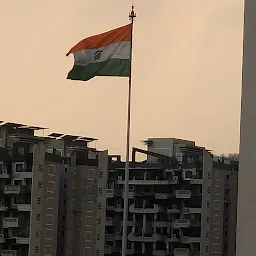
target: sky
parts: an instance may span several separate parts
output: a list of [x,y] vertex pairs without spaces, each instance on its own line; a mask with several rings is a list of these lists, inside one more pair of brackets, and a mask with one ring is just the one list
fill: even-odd
[[[173,137],[194,140],[197,145],[203,146],[217,154],[238,152],[239,144],[241,82],[243,17],[243,0],[134,0],[137,16],[134,29],[132,109],[131,144],[136,147],[143,147],[141,141],[151,137]],[[0,47],[1,51],[0,68],[0,85],[1,89],[0,112],[0,120],[34,125],[50,128],[43,133],[54,132],[87,136],[98,138],[96,145],[99,150],[108,149],[111,154],[125,154],[128,82],[128,78],[99,77],[86,82],[69,81],[65,78],[73,65],[73,56],[65,57],[66,52],[83,38],[110,30],[129,23],[128,15],[132,0],[53,0],[35,1],[1,0],[0,5]]]

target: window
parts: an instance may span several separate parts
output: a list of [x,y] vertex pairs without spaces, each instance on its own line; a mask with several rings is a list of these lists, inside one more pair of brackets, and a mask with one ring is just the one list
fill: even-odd
[[51,245],[45,245],[44,250],[44,256],[51,256],[52,254],[52,252]]
[[100,188],[98,189],[99,195],[102,195],[102,191],[103,193],[102,188]]
[[36,220],[40,221],[40,214],[36,214]]
[[101,223],[101,218],[98,218],[97,221],[98,225],[102,224]]
[[18,155],[24,155],[25,152],[24,147],[18,147]]
[[37,199],[37,204],[41,204],[41,198],[39,196]]
[[101,210],[102,208],[102,207],[101,203],[98,203],[98,210]]
[[206,217],[206,222],[209,223],[209,217]]
[[208,174],[208,179],[212,178],[211,177],[211,174],[209,172]]
[[84,256],[92,256],[91,251],[91,247],[85,247],[84,252]]
[[101,179],[103,177],[103,173],[104,172],[100,171],[99,176]]
[[85,205],[86,211],[87,212],[93,212],[93,202],[91,201],[86,201],[86,207]]
[[63,203],[66,204],[66,199],[65,200],[64,198]]
[[73,198],[71,201],[71,207],[74,207],[75,203],[75,200]]
[[208,239],[209,235],[209,232],[207,230],[205,235]]
[[65,182],[64,184],[64,188],[66,188],[67,187]]
[[62,236],[65,236],[65,231],[62,231]]
[[35,253],[38,253],[39,251],[39,246],[35,246]]
[[210,202],[207,202],[206,204],[208,209],[210,206]]
[[36,236],[38,237],[40,235],[40,231],[38,230],[36,230]]
[[208,246],[205,246],[205,252],[208,252]]
[[53,215],[47,214],[46,213],[46,217],[45,221],[46,225],[53,225]]
[[226,175],[226,179],[229,180],[230,176],[228,175]]
[[75,184],[76,186],[75,182],[72,182],[72,189],[75,189]]
[[100,234],[97,234],[97,239],[99,242],[100,238]]
[[55,189],[55,182],[53,181],[48,181],[47,184],[47,192],[52,193],[54,193]]
[[48,168],[48,175],[51,176],[55,176],[56,170],[56,166],[54,165],[49,165]]
[[91,185],[87,185],[87,196],[93,196],[93,186]]
[[218,239],[219,237],[219,229],[213,229],[213,236],[212,234],[213,238],[214,238]]
[[93,169],[88,169],[88,180],[94,180],[95,176],[95,170]]
[[65,173],[67,173],[67,168],[65,168]]
[[186,171],[185,174],[185,178],[192,178],[192,171]]
[[42,182],[40,181],[38,181],[38,188],[42,188]]
[[66,217],[65,219],[65,215],[63,215],[63,219],[65,222]]
[[39,171],[43,171],[43,166],[41,165],[39,165]]
[[45,232],[45,239],[48,240],[52,240],[52,230],[50,229],[46,229]]
[[20,172],[24,171],[24,163],[15,163],[15,172]]
[[0,174],[4,173],[3,172],[3,163],[0,163]]
[[96,256],[99,256],[100,254],[100,250],[96,250]]
[[207,188],[207,193],[210,193],[210,187]]
[[46,200],[46,208],[49,209],[53,209],[54,207],[54,198],[52,198],[48,197]]
[[92,231],[86,231],[85,234],[85,242],[92,242]]
[[88,227],[92,227],[93,221],[93,220],[92,216],[86,216],[85,219],[85,226]]

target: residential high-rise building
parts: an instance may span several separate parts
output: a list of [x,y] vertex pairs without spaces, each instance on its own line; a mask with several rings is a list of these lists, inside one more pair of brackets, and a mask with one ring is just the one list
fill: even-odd
[[[237,163],[222,159],[214,160],[212,155],[204,148],[196,146],[194,142],[174,139],[161,139],[150,139],[146,141],[149,151],[138,149],[133,149],[133,158],[130,164],[129,197],[128,232],[127,255],[159,255],[182,256],[233,255],[235,245],[234,240],[235,234],[237,183]],[[105,247],[105,255],[120,255],[121,251],[123,204],[124,169],[126,164],[121,162],[119,157],[114,156],[109,162],[107,200]],[[145,154],[147,160],[143,162],[136,162],[136,153]]]

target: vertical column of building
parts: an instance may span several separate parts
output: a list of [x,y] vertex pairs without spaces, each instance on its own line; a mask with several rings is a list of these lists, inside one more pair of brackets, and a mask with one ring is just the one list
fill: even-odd
[[104,254],[105,234],[106,212],[106,194],[107,186],[108,164],[108,153],[109,152],[106,151],[102,152],[98,152],[98,166],[96,174],[96,178],[98,183],[98,191],[97,204],[102,206],[97,208],[97,212],[96,214],[97,218],[96,227],[96,244],[95,248],[96,252],[95,256],[103,256]]
[[203,174],[202,195],[202,205],[201,226],[201,238],[202,238],[200,247],[201,255],[202,256],[210,256],[210,232],[211,234],[210,227],[211,205],[211,193],[209,193],[209,188],[211,188],[212,170],[212,158],[211,154],[204,149],[203,152]]
[[57,155],[51,154],[46,153],[44,168],[43,193],[43,201],[44,201],[42,213],[43,220],[41,224],[41,229],[44,233],[41,239],[41,255],[47,256],[48,255],[56,255],[57,249],[57,239],[58,221],[59,199],[59,178],[60,170],[62,167],[62,160],[61,156]]
[[70,158],[70,164],[67,168],[67,199],[64,199],[64,204],[67,204],[67,217],[66,215],[67,221],[66,231],[65,244],[65,256],[71,256],[73,255],[72,250],[73,252],[73,238],[74,218],[73,210],[74,204],[73,205],[74,199],[73,183],[76,172],[76,156],[73,152]]
[[33,175],[32,182],[32,190],[31,197],[32,209],[30,219],[30,242],[29,255],[33,255],[38,256],[40,255],[40,245],[41,241],[44,237],[44,233],[41,229],[43,216],[42,215],[44,204],[43,191],[42,184],[44,177],[44,166],[46,147],[42,141],[34,145],[33,154],[33,162],[32,171]]
[[212,255],[221,256],[222,254],[223,231],[223,225],[224,203],[224,196],[225,174],[225,170],[222,170],[218,168],[213,168],[212,176],[211,181],[212,181],[211,190],[211,195],[212,193],[211,200],[211,215],[210,219],[211,223],[211,235],[210,233],[211,240],[211,244],[210,246]]

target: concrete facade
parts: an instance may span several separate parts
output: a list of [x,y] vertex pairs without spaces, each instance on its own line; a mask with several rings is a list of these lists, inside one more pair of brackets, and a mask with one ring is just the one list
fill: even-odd
[[256,51],[255,47],[256,43],[256,36],[255,32],[256,22],[256,1],[252,0],[245,0],[244,11],[244,35],[243,58],[242,98],[241,113],[240,142],[239,174],[238,199],[238,214],[237,237],[237,256],[251,255],[255,255],[255,240],[256,218],[255,220],[256,212],[256,205],[253,203],[256,197],[256,191],[254,191],[256,175],[255,169],[256,165],[256,158],[254,152],[256,145],[256,138],[255,134],[256,128],[256,110],[255,112],[256,103],[255,99],[256,93],[256,74],[255,70],[256,60]]

